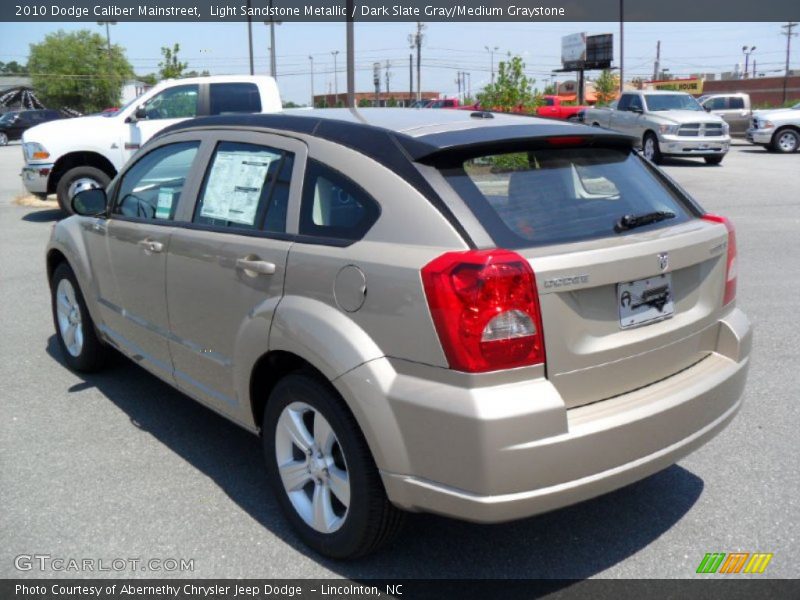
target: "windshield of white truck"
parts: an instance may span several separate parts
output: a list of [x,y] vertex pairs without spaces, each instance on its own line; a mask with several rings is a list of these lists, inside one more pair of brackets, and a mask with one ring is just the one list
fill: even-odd
[[691,96],[687,95],[657,94],[646,94],[645,98],[647,105],[649,111],[683,110],[700,111],[704,111],[703,107]]

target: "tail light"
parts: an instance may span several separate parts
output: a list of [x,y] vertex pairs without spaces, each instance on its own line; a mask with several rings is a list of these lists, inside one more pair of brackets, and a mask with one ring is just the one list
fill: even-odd
[[711,214],[704,214],[703,219],[714,222],[724,224],[728,232],[727,255],[726,278],[725,288],[723,300],[723,306],[728,304],[735,299],[738,273],[737,260],[737,249],[735,229],[731,221],[725,217]]
[[512,251],[495,249],[478,251],[449,252],[433,260],[422,269],[422,280],[432,317],[450,367],[455,370],[470,372],[484,372],[543,363],[545,359],[541,315],[534,273],[527,260]]

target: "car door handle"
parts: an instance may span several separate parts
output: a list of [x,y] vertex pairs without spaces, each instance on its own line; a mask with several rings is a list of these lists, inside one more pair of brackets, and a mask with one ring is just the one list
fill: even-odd
[[260,274],[274,274],[276,270],[276,265],[270,262],[243,258],[236,259],[236,265],[237,269],[254,272]]
[[138,242],[139,245],[143,247],[145,251],[153,253],[159,253],[163,251],[163,244],[160,242],[152,241],[148,239],[145,239]]

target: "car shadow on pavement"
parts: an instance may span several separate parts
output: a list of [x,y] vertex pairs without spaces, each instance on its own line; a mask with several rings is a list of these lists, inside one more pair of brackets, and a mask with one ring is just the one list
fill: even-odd
[[724,163],[717,165],[710,165],[701,159],[689,159],[670,157],[664,157],[660,166],[693,167],[716,168],[724,165]]
[[40,210],[33,211],[25,214],[22,218],[23,221],[38,223],[43,223],[57,221],[65,217],[64,213],[59,209],[48,209],[44,210],[40,209]]
[[[332,561],[309,550],[296,538],[285,521],[267,483],[259,439],[198,404],[115,352],[110,367],[100,373],[81,376],[83,380],[68,391],[79,392],[93,386],[129,416],[132,426],[144,430],[216,483],[227,495],[259,523],[290,546],[343,577],[351,579],[445,578],[476,579],[515,578],[583,579],[599,573],[638,552],[665,533],[688,512],[698,500],[704,487],[702,479],[677,465],[623,489],[548,514],[499,525],[476,525],[433,515],[410,514],[399,538],[390,546],[372,556],[352,562]],[[64,365],[54,336],[48,340],[47,353]]]

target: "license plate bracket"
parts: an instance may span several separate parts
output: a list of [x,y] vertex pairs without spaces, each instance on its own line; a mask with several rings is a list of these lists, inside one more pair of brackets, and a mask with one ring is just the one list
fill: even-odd
[[620,328],[625,329],[646,325],[672,317],[674,313],[673,288],[670,274],[662,274],[634,281],[617,284],[617,297]]

